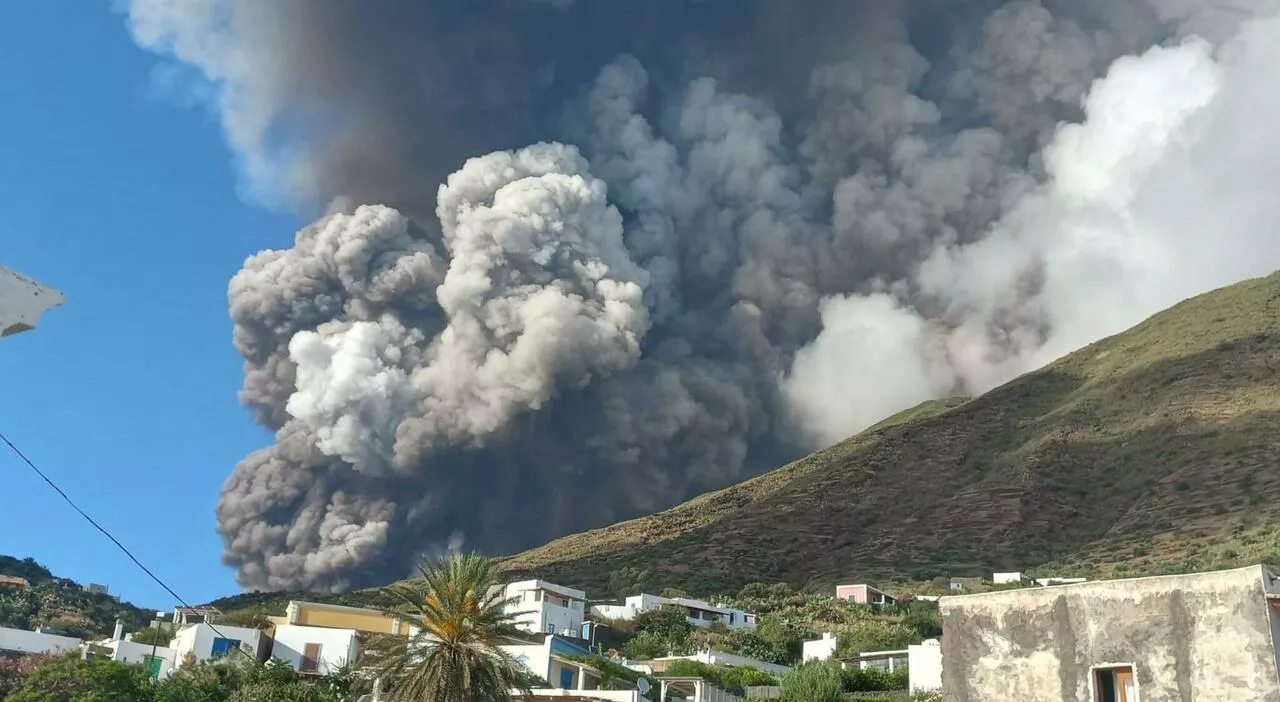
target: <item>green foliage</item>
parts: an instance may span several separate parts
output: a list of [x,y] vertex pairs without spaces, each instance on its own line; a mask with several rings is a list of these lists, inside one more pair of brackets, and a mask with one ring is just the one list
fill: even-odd
[[791,595],[791,587],[785,583],[771,583],[755,582],[744,586],[737,595],[738,600],[783,600]]
[[16,690],[6,698],[6,702],[148,702],[154,699],[151,681],[142,667],[99,658],[83,660],[73,654],[47,660],[30,673]]
[[781,702],[838,702],[842,699],[844,688],[840,671],[828,665],[815,663],[810,663],[793,669],[781,679]]
[[858,622],[839,635],[838,655],[843,657],[868,652],[902,649],[912,643],[918,643],[919,637],[900,622],[878,619],[867,619]]
[[172,626],[151,626],[132,633],[131,641],[142,644],[155,644],[161,646],[167,646],[172,640],[175,632]]
[[395,613],[420,631],[415,637],[386,635],[375,638],[369,654],[374,674],[392,683],[387,699],[391,702],[430,700],[434,702],[510,701],[509,689],[528,690],[536,678],[497,643],[505,636],[518,636],[513,615],[504,610],[512,601],[504,598],[495,561],[472,553],[429,561],[419,567],[420,578],[390,586],[387,593],[402,600]]
[[[603,673],[598,689],[613,690],[628,690],[635,689],[638,680],[643,677],[647,677],[602,655],[594,654],[586,656],[568,655],[565,658],[590,665]],[[649,679],[651,686],[655,688],[659,685],[655,679]]]
[[[285,663],[276,661],[260,664],[243,659],[184,665],[162,681],[153,682],[143,666],[112,661],[104,658],[82,659],[75,655],[58,657],[29,657],[0,668],[0,690],[6,702],[347,702],[354,698],[349,683],[338,676],[327,678],[301,678]],[[15,676],[5,672],[15,669],[24,666]]]
[[901,623],[920,640],[935,638],[942,636],[942,626],[940,614],[936,602],[914,601],[903,606],[905,613]]
[[0,555],[0,575],[19,577],[23,578],[33,585],[55,580],[55,577],[49,569],[31,558],[18,559],[10,556]]
[[9,694],[17,690],[35,669],[51,657],[44,655],[29,655],[15,658],[0,657],[0,700],[6,699]]
[[737,695],[744,695],[745,688],[751,686],[773,686],[778,684],[778,677],[752,667],[742,666],[733,667],[713,666],[695,661],[680,660],[672,663],[663,673],[663,677],[698,677],[727,692]]
[[909,685],[908,670],[904,667],[891,672],[875,668],[851,668],[841,671],[844,690],[848,692],[889,691],[906,690]]
[[645,660],[663,656],[687,655],[693,652],[695,627],[688,621],[686,611],[679,606],[665,606],[640,613],[633,619],[633,630],[636,635],[624,646],[623,653],[630,658]]
[[[782,665],[788,664],[793,659],[793,646],[788,634],[784,634],[783,640],[770,639],[755,630],[747,629],[738,629],[728,633],[715,644],[716,649],[766,662]],[[775,627],[767,627],[765,632],[774,631]]]
[[40,626],[48,626],[68,635],[84,638],[110,634],[117,618],[123,619],[127,630],[142,628],[150,622],[152,612],[112,598],[106,595],[88,593],[72,581],[56,577],[45,568],[31,559],[21,559],[0,555],[0,574],[25,578],[32,586],[25,589],[0,585],[0,626],[30,630]]

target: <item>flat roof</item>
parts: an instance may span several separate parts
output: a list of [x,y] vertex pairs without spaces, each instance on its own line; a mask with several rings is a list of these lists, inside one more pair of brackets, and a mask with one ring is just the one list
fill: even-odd
[[559,585],[542,580],[536,579],[529,580],[519,581],[508,584],[506,588],[515,588],[520,590],[539,589],[546,590],[563,596],[570,599],[586,601],[586,594],[584,591]]
[[289,607],[294,606],[325,609],[335,611],[369,614],[380,616],[395,618],[394,615],[390,615],[383,611],[374,609],[332,604],[307,601],[290,600]]
[[[968,602],[984,598],[989,599],[1022,595],[1047,591],[1060,592],[1064,590],[1086,590],[1114,583],[1134,583],[1143,582],[1189,580],[1215,575],[1256,573],[1260,576],[1268,575],[1273,578],[1277,577],[1264,565],[1258,564],[1245,567],[1188,573],[1103,580],[1088,580],[1084,582],[1062,584],[959,595],[942,596],[939,600],[940,604],[948,604]],[[1263,582],[1264,587],[1269,583]]]

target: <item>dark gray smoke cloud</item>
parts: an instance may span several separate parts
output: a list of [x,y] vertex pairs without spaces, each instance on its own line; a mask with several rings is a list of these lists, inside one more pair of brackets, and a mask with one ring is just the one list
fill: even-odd
[[228,288],[237,347],[246,359],[242,398],[277,441],[238,464],[217,509],[228,560],[247,588],[346,587],[400,577],[417,554],[464,544],[499,553],[643,513],[749,476],[926,398],[986,389],[1191,294],[1280,266],[1279,208],[1268,189],[1280,152],[1272,118],[1280,104],[1280,5],[1274,0],[816,0],[790,3],[767,0],[467,0],[132,0],[129,21],[137,41],[188,68],[218,112],[250,186],[260,197],[330,212],[298,233],[292,248],[253,255]]

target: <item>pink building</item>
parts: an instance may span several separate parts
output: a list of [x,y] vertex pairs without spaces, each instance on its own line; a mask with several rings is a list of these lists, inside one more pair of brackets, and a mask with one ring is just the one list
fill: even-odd
[[896,604],[897,599],[888,593],[866,584],[857,584],[855,585],[842,585],[836,587],[836,597],[841,600],[863,604],[884,605]]

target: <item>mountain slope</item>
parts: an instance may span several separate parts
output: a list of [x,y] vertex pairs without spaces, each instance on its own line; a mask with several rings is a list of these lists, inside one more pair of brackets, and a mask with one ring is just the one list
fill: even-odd
[[123,620],[128,631],[146,627],[154,617],[154,610],[147,610],[104,594],[93,594],[85,591],[74,581],[56,576],[31,558],[23,559],[0,555],[0,576],[24,579],[28,586],[18,586],[9,582],[0,582],[0,627],[27,629],[43,626],[68,635],[84,638],[112,634],[116,618]]
[[584,586],[599,594],[637,586],[681,586],[697,593],[730,590],[752,581],[784,580],[799,585],[828,585],[836,580],[978,574],[993,568],[1061,567],[1098,576],[1162,572],[1269,558],[1280,551],[1280,529],[1269,528],[1280,514],[1280,280],[1279,274],[1225,288],[1184,302],[1119,335],[1105,339],[970,401],[938,401],[904,412],[848,440],[755,479],[699,498],[658,514],[567,537],[505,560],[507,569]]

